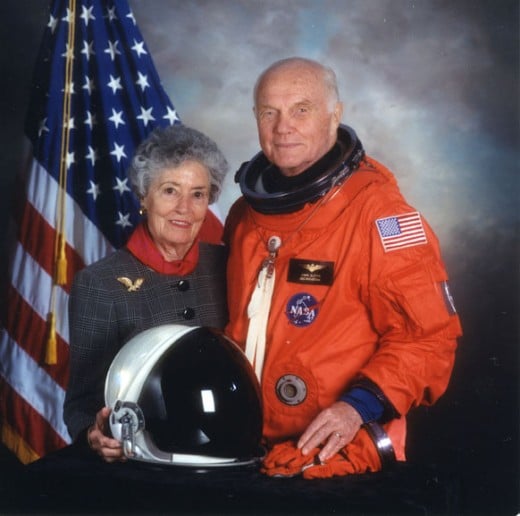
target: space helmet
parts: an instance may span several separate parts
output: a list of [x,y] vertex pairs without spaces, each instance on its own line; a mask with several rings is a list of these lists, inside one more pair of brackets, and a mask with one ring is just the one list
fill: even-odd
[[255,464],[264,454],[260,444],[262,429],[262,411],[259,385],[251,365],[240,348],[220,331],[207,327],[191,327],[169,323],[146,330],[131,338],[121,349],[111,363],[105,382],[105,404],[112,409],[109,419],[112,436],[122,442],[124,453],[128,458],[145,462],[204,468]]

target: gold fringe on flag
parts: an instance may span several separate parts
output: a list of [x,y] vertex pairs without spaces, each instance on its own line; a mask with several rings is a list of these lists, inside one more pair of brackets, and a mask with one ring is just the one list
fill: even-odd
[[54,253],[54,263],[55,267],[51,298],[51,310],[47,319],[48,331],[45,356],[45,364],[52,365],[57,364],[55,298],[55,292],[56,286],[65,285],[67,281],[67,262],[65,250],[66,242],[66,205],[67,183],[68,156],[70,137],[70,122],[74,52],[76,7],[76,0],[69,0],[68,35],[68,41],[66,53],[63,106],[62,131],[60,157],[59,186],[59,196],[57,206],[56,229],[56,237]]
[[48,365],[55,365],[57,362],[57,345],[56,326],[56,322],[55,315],[53,312],[49,312],[47,321],[48,327],[48,331],[45,356],[45,363]]
[[19,433],[4,420],[1,423],[0,437],[5,446],[13,452],[23,464],[27,464],[41,458],[22,437]]
[[58,256],[56,262],[56,285],[65,285],[67,281],[67,260],[65,252],[65,238],[63,234],[60,237],[60,242]]

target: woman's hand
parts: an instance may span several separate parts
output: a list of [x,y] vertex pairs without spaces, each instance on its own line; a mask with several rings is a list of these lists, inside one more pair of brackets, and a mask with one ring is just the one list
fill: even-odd
[[88,428],[87,433],[87,439],[89,447],[99,455],[104,461],[109,462],[126,461],[127,459],[124,454],[121,443],[117,440],[108,436],[108,432],[109,424],[108,420],[111,410],[107,407],[103,407],[96,415],[95,423]]

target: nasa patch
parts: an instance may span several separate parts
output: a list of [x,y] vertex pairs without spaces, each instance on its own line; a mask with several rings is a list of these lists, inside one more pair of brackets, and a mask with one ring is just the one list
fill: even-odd
[[289,300],[286,306],[286,315],[290,323],[298,327],[304,327],[313,323],[318,314],[318,301],[311,295],[307,293],[299,293],[292,296]]

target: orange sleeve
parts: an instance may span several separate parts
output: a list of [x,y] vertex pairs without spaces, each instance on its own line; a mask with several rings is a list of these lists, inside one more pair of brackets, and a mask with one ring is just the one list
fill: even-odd
[[433,404],[446,390],[454,363],[457,337],[461,335],[460,321],[451,302],[447,285],[448,277],[441,257],[437,239],[427,222],[422,220],[428,244],[385,253],[376,229],[372,236],[371,263],[375,265],[370,272],[368,301],[374,326],[380,337],[377,351],[360,373],[379,386],[400,414],[406,414],[412,406]]

